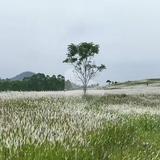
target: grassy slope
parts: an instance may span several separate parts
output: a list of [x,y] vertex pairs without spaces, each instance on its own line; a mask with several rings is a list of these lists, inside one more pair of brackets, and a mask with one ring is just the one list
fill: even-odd
[[145,80],[141,80],[133,81],[129,81],[118,83],[116,85],[112,85],[108,88],[117,88],[130,87],[147,86],[148,83],[148,86],[160,86],[160,79],[147,79]]

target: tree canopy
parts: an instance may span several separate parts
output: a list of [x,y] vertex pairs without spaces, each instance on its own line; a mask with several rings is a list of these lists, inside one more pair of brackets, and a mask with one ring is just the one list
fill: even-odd
[[77,45],[73,44],[73,43],[68,46],[68,49],[67,58],[62,62],[72,64],[73,67],[77,77],[82,83],[83,85],[83,90],[85,95],[86,93],[86,91],[89,83],[91,79],[92,79],[96,76],[97,72],[100,72],[107,68],[106,67],[106,66],[102,64],[99,66],[96,65],[93,58],[94,58],[95,55],[99,54],[99,45],[91,43],[84,42]]
[[43,73],[39,73],[32,76],[33,77],[25,78],[21,81],[12,81],[8,79],[4,80],[0,80],[0,91],[60,91],[65,89],[65,84],[69,85],[67,84],[70,82],[65,82],[65,80],[64,76],[60,75],[56,76],[54,75],[50,77],[50,76],[42,74]]

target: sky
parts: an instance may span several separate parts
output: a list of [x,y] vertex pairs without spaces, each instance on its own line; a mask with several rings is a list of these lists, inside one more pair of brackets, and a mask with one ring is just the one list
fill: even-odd
[[37,73],[39,72],[51,75],[59,73],[69,78],[70,74],[71,66],[61,62],[66,58],[67,46],[71,43],[92,42],[100,45],[100,52],[96,59],[96,64],[104,64],[107,66],[107,70],[97,76],[95,80],[97,82],[104,82],[109,79],[115,81],[121,81],[136,80],[150,78],[160,78],[160,12],[159,8],[160,4],[160,0],[13,0],[7,0],[3,1],[0,1],[0,78],[10,78],[24,71],[31,71]]

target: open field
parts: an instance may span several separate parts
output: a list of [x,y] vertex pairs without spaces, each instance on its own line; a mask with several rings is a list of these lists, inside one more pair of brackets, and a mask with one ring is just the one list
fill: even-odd
[[[0,95],[0,99],[18,99],[29,98],[33,99],[49,97],[51,98],[62,97],[77,97],[82,96],[83,93],[82,90],[76,90],[72,91],[54,91],[40,92],[42,91],[36,92],[1,92]],[[143,94],[148,95],[159,95],[160,93],[160,87],[156,86],[151,86],[147,87],[142,85],[138,86],[131,87],[113,88],[109,88],[105,90],[88,90],[88,95],[97,96],[116,95],[114,94],[122,95],[120,94],[133,95],[139,95]]]
[[[73,91],[64,91],[46,92],[1,92],[0,95],[0,99],[18,99],[29,98],[33,99],[49,97],[51,98],[62,97],[78,97],[83,95],[83,92],[80,90],[77,90]],[[160,93],[160,87],[145,87],[147,88],[141,87],[132,88],[128,88],[116,89],[98,90],[88,90],[88,95],[97,96],[115,95],[119,95],[123,94],[130,95],[144,95],[142,94],[149,95],[159,95]]]
[[159,139],[160,127],[160,88],[151,86],[153,87],[145,87],[109,90],[90,90],[87,97],[81,97],[82,91],[56,92],[4,92],[0,93],[0,160],[122,160],[160,160],[160,143]]

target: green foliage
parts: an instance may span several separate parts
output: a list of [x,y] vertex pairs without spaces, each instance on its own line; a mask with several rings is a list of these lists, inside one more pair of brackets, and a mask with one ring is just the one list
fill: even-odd
[[79,45],[71,44],[68,47],[68,49],[67,58],[62,62],[67,63],[68,63],[73,65],[77,78],[82,82],[83,86],[84,94],[85,94],[89,83],[91,79],[92,79],[96,76],[97,72],[102,72],[105,68],[106,70],[106,66],[102,64],[99,66],[95,65],[93,60],[94,56],[98,54],[99,52],[99,45],[96,45],[92,43],[82,42],[84,43],[77,44]]
[[54,90],[56,91],[60,90],[64,90],[65,86],[65,79],[62,75],[58,75],[57,77],[54,75],[51,77],[47,75],[46,77],[44,74],[38,73],[29,78],[25,78],[21,81],[2,80],[0,82],[0,91],[50,91]]

